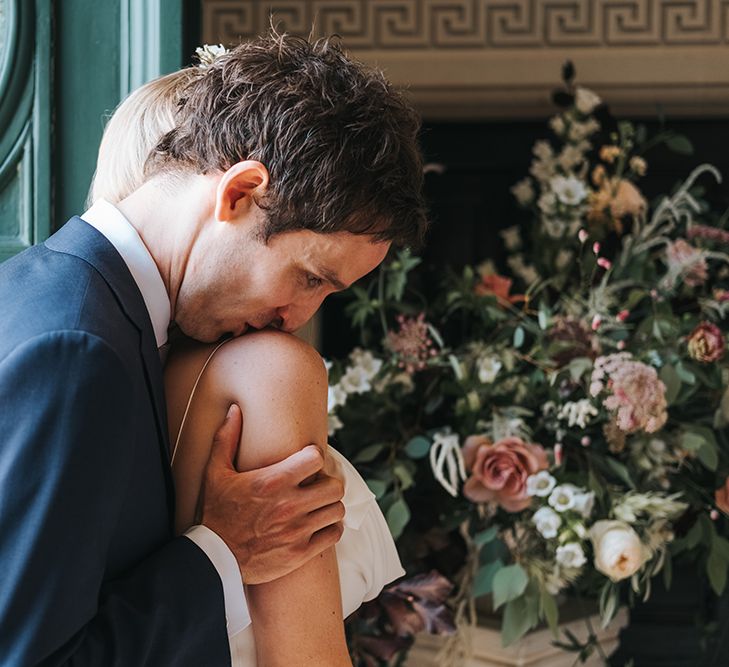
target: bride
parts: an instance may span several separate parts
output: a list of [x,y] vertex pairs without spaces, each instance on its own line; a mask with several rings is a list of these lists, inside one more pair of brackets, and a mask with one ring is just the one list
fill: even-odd
[[[310,442],[326,451],[327,467],[344,480],[344,531],[339,544],[283,578],[263,584],[244,586],[248,612],[236,619],[227,618],[233,666],[239,667],[257,665],[350,665],[342,621],[364,601],[375,598],[386,584],[404,574],[390,533],[372,493],[349,462],[327,445],[327,374],[321,358],[313,348],[293,335],[273,330],[261,330],[211,346],[178,337],[164,368],[173,471],[177,494],[176,531],[181,534],[198,521],[196,515],[214,435],[232,403],[241,409],[231,408],[226,428],[235,430],[242,424],[238,453],[215,451],[214,456],[233,464],[238,471],[262,467],[281,460]],[[188,68],[151,82],[132,93],[117,109],[105,129],[90,199],[94,207],[116,205],[143,184],[145,160],[162,136],[173,127],[175,110],[185,86],[202,74],[199,68]]]

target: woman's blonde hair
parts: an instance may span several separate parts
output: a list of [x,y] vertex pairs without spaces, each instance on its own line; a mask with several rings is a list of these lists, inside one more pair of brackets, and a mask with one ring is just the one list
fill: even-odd
[[99,150],[96,169],[87,200],[87,206],[101,198],[115,204],[125,198],[145,182],[145,166],[150,155],[162,137],[175,126],[175,115],[185,88],[203,73],[202,68],[190,67],[166,75],[146,83],[131,93],[119,104],[106,125]]

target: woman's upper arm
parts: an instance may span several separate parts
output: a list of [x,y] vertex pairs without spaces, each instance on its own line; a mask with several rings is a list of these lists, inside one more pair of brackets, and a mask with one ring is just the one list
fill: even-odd
[[227,402],[240,404],[243,415],[243,428],[237,462],[238,470],[244,470],[265,466],[281,460],[308,444],[317,444],[324,450],[327,437],[327,374],[321,358],[315,350],[291,335],[273,331],[249,334],[220,348],[215,363],[215,372],[221,375],[221,389]]
[[[317,444],[325,451],[327,432],[327,373],[320,356],[309,346],[290,335],[277,332],[262,332],[247,335],[222,347],[216,360],[215,373],[225,374],[221,386],[226,401],[239,403],[243,414],[243,427],[237,465],[239,470],[257,468],[279,461],[308,444]],[[259,662],[267,667],[281,665],[326,665],[332,667],[351,664],[346,650],[336,556],[333,548],[321,554],[287,576],[270,583],[247,587]]]

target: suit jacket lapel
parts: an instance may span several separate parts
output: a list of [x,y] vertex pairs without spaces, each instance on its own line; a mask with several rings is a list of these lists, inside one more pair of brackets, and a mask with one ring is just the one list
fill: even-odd
[[170,451],[161,363],[156,345],[156,340],[148,311],[140,291],[122,258],[111,243],[98,231],[78,217],[74,217],[44,243],[53,250],[77,256],[92,265],[104,279],[116,296],[121,307],[140,332],[140,351],[145,371],[145,380],[152,400],[156,422],[160,452],[167,490],[168,504],[171,520],[174,515],[174,489],[170,469]]

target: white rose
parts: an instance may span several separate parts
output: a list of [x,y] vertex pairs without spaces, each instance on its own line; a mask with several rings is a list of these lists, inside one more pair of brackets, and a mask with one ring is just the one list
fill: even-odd
[[601,103],[600,97],[590,90],[579,86],[576,91],[575,100],[575,105],[580,112],[586,115],[592,113],[597,106]]
[[560,485],[553,490],[548,499],[549,505],[559,512],[563,512],[574,508],[575,504],[575,487],[571,485]]
[[477,366],[478,366],[478,377],[480,381],[485,384],[489,384],[493,382],[502,367],[501,361],[497,358],[493,356],[489,356],[479,359]]
[[556,484],[555,478],[546,470],[541,471],[528,477],[526,481],[526,488],[528,496],[547,497],[552,491]]
[[535,525],[537,530],[543,537],[548,539],[556,537],[561,524],[561,517],[549,507],[543,507],[536,511],[531,520]]
[[650,550],[644,545],[639,536],[629,525],[621,521],[611,520],[602,520],[595,523],[589,530],[595,556],[595,568],[615,582],[628,578],[638,571],[651,556]]
[[568,568],[581,568],[586,562],[586,557],[580,545],[573,542],[558,547],[556,551],[556,561],[560,566]]

